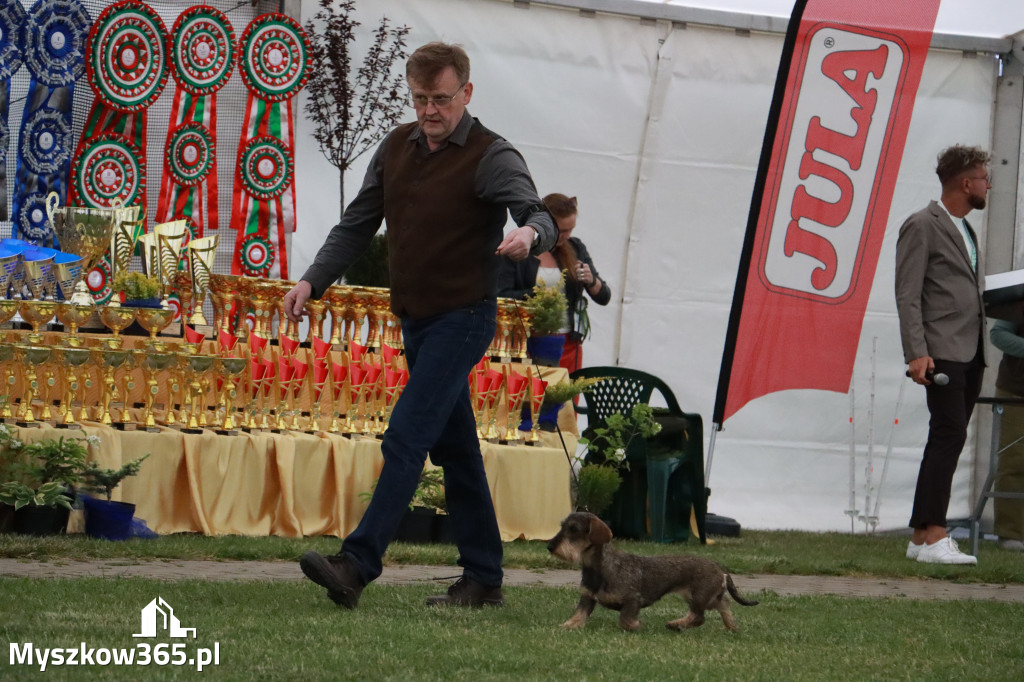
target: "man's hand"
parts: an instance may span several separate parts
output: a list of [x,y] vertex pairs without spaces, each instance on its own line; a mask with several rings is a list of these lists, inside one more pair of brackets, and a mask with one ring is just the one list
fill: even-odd
[[284,310],[288,319],[293,322],[299,322],[305,314],[305,304],[311,296],[312,292],[312,286],[310,282],[301,279],[284,297]]
[[499,255],[503,255],[514,261],[519,261],[524,259],[529,255],[536,232],[533,228],[527,225],[510,231],[498,246],[496,252]]
[[929,356],[923,356],[910,361],[908,371],[910,376],[915,383],[926,386],[933,383],[926,378],[926,374],[934,371],[934,360]]

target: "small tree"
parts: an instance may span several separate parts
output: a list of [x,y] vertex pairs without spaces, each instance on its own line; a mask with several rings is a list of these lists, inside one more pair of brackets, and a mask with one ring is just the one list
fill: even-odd
[[100,468],[95,462],[89,462],[82,474],[85,481],[85,487],[89,492],[105,494],[107,502],[111,500],[113,490],[121,483],[124,478],[138,474],[143,461],[151,455],[147,454],[140,458],[131,461],[125,464],[119,469]]
[[339,217],[343,215],[345,206],[344,174],[356,159],[379,142],[398,120],[406,104],[404,73],[394,74],[394,68],[406,58],[405,40],[410,28],[406,26],[392,28],[388,17],[382,17],[375,33],[373,43],[356,75],[354,83],[350,79],[351,63],[350,46],[355,38],[353,31],[361,23],[352,18],[355,0],[320,0],[320,10],[304,26],[311,39],[313,63],[317,64],[306,86],[308,97],[306,112],[315,124],[314,135],[324,156],[339,169],[340,207]]

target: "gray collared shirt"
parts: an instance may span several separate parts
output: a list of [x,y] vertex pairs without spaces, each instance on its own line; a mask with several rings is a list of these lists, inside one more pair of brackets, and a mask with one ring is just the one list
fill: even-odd
[[[378,146],[374,153],[357,196],[348,206],[341,221],[332,229],[311,265],[300,279],[311,282],[314,298],[320,298],[328,286],[341,276],[365,249],[382,224],[384,215],[384,193],[382,164],[383,150],[393,134],[393,130]],[[542,204],[523,157],[506,139],[498,138],[486,151],[479,164],[475,179],[475,194],[485,201],[506,207],[515,223],[520,226],[529,225],[537,230],[539,237],[534,242],[530,253],[539,254],[552,248],[557,238],[557,228],[551,215],[545,210],[538,210]],[[416,127],[409,137],[426,154],[436,153],[450,144],[465,145],[474,120],[467,111],[451,134],[437,150],[430,150],[420,128]]]

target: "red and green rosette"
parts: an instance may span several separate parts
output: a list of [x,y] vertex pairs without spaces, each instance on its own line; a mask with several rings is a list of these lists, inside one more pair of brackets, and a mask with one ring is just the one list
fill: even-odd
[[202,236],[206,229],[218,229],[218,191],[216,167],[216,94],[228,81],[237,61],[237,48],[232,26],[225,13],[207,5],[195,5],[181,13],[172,28],[170,42],[171,73],[176,84],[164,156],[164,170],[156,218],[158,223],[185,218],[190,220],[194,237]]
[[259,16],[247,26],[239,40],[239,67],[242,79],[250,93],[238,152],[232,206],[231,228],[237,230],[232,273],[288,279],[286,234],[295,230],[294,129],[290,101],[305,85],[308,78],[312,51],[307,36],[299,23],[283,14],[270,13]]

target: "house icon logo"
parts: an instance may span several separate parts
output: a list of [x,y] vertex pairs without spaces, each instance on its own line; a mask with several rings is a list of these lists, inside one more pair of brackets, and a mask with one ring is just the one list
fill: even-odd
[[172,607],[159,596],[154,599],[141,610],[141,633],[132,635],[135,637],[156,637],[159,628],[166,632],[171,638],[196,637],[196,628],[182,628],[179,619],[174,615]]

